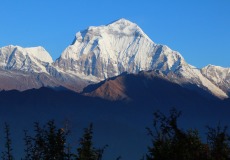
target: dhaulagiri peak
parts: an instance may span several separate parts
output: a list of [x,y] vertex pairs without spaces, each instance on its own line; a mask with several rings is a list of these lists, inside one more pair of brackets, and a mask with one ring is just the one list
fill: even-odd
[[96,26],[91,26],[84,30],[77,32],[73,42],[72,44],[74,44],[78,38],[78,40],[80,40],[85,38],[89,38],[93,36],[97,36],[100,37],[104,35],[102,34],[107,34],[121,36],[132,36],[136,37],[141,36],[147,39],[152,42],[153,42],[144,32],[137,24],[130,21],[124,18],[120,18],[120,19],[114,21],[106,25]]

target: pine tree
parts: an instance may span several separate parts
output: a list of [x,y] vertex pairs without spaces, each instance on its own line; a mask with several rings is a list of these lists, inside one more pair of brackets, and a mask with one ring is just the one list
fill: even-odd
[[77,150],[78,152],[78,156],[77,160],[95,160],[96,158],[95,152],[93,146],[92,140],[93,136],[93,125],[91,124],[90,123],[89,127],[84,129],[84,134],[82,138],[80,140],[80,146]]
[[77,156],[77,160],[102,160],[102,156],[104,151],[107,146],[107,145],[101,149],[95,149],[93,146],[93,124],[91,123],[88,128],[86,128],[84,129],[84,133],[81,139],[80,140],[80,146],[77,150],[78,154]]
[[49,121],[47,124],[47,126],[45,126],[44,133],[45,146],[44,151],[45,155],[45,159],[53,159],[60,158],[59,155],[59,151],[61,155],[63,152],[63,150],[57,150],[60,148],[58,148],[59,146],[58,145],[62,148],[63,146],[62,141],[59,145],[57,141],[56,125],[55,127],[54,121]]
[[34,123],[34,128],[35,136],[32,138],[33,142],[32,154],[32,158],[33,160],[37,160],[44,159],[44,153],[45,155],[44,151],[45,145],[44,134],[44,130],[41,128],[39,123],[37,122]]
[[5,141],[6,139],[5,146],[5,150],[6,148],[5,152],[2,153],[2,159],[5,160],[11,160],[15,159],[13,157],[12,150],[13,152],[12,146],[12,142],[10,136],[10,128],[8,124],[6,122],[5,124],[5,129],[4,127],[5,131]]
[[[34,125],[34,129],[35,135],[33,136],[28,136],[27,132],[25,132],[25,137],[24,139],[26,148],[25,149],[25,159],[39,160],[43,159],[48,160],[61,160],[70,159],[72,154],[67,150],[66,145],[66,138],[69,132],[62,128],[58,129],[55,124],[54,121],[48,121],[42,128],[39,123],[35,123]],[[68,151],[69,152],[67,154],[66,151]]]
[[54,121],[49,121],[47,124],[47,128],[45,134],[46,143],[47,149],[45,150],[49,151],[46,153],[46,159],[66,159],[64,158],[68,155],[65,153],[66,145],[66,138],[68,134],[68,131],[64,131],[66,130],[62,128],[58,129],[57,129],[55,124]]
[[24,148],[25,155],[24,160],[32,160],[32,151],[33,147],[32,142],[32,138],[28,135],[28,131],[26,130],[24,130],[24,135],[25,149]]

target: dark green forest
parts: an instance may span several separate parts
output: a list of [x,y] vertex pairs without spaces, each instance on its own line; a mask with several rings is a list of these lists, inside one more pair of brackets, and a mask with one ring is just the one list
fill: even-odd
[[[146,136],[149,136],[151,146],[142,146],[147,148],[147,153],[143,153],[143,157],[137,157],[137,160],[226,160],[230,159],[230,137],[226,126],[222,126],[219,123],[216,127],[204,126],[206,128],[205,141],[201,139],[201,136],[198,129],[191,129],[184,130],[178,126],[178,120],[181,116],[181,112],[175,109],[171,109],[168,116],[159,111],[158,111],[153,114],[153,122],[152,126],[146,128]],[[24,156],[19,158],[14,156],[14,150],[11,138],[10,127],[6,122],[4,126],[4,146],[1,147],[3,150],[1,154],[1,160],[15,160],[19,159],[24,160],[103,160],[103,155],[109,145],[107,144],[96,149],[93,139],[93,123],[89,124],[89,126],[83,129],[83,135],[80,137],[76,146],[71,146],[68,141],[68,137],[71,132],[67,127],[57,127],[54,120],[50,120],[46,124],[42,125],[38,122],[34,123],[32,131],[24,130],[24,137],[22,137],[24,141]],[[118,155],[114,160],[122,160],[122,155]],[[130,152],[127,148],[127,152]]]

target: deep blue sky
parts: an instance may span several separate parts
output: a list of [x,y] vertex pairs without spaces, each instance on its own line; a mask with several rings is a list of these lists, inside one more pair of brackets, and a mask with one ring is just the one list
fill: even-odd
[[202,67],[208,64],[221,65],[219,66],[230,67],[230,49],[230,1],[228,0],[146,0],[118,0],[114,1],[102,0],[15,0],[1,0],[0,5],[0,47],[12,44],[24,47],[39,46],[43,46],[52,55],[53,59],[58,58],[62,52],[73,40],[76,32],[84,29],[90,26],[94,26],[106,24],[120,18],[125,18],[138,24],[143,30],[155,43],[168,45],[172,49],[180,52],[187,62],[198,67]]

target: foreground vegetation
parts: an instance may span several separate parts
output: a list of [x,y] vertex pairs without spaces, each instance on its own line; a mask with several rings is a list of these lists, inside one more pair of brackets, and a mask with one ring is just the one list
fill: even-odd
[[[34,136],[28,135],[28,131],[24,131],[25,134],[24,139],[25,144],[24,145],[24,157],[20,160],[102,160],[102,156],[105,149],[107,145],[99,149],[95,148],[92,141],[93,137],[93,125],[90,123],[89,127],[84,129],[84,134],[79,140],[78,148],[73,149],[67,141],[67,138],[70,132],[67,128],[59,128],[55,125],[54,121],[48,121],[47,124],[41,127],[39,123],[34,123]],[[5,150],[2,154],[2,159],[7,160],[20,159],[18,158],[14,158],[12,151],[13,151],[12,144],[10,136],[10,131],[9,126],[5,123]],[[72,150],[77,151],[72,153]]]
[[[174,109],[170,111],[169,117],[159,111],[154,113],[153,125],[151,128],[147,128],[147,132],[151,139],[152,145],[148,147],[148,152],[140,160],[230,160],[230,137],[227,131],[227,127],[221,127],[220,124],[215,128],[207,127],[206,140],[205,144],[201,139],[198,130],[192,129],[184,130],[179,127],[177,123],[181,113]],[[34,123],[34,128],[33,135],[28,135],[29,131],[24,131],[24,156],[21,160],[103,160],[103,154],[107,146],[107,144],[101,148],[95,148],[93,142],[93,125],[91,124],[86,128],[85,128],[82,136],[79,140],[78,147],[70,146],[67,139],[70,132],[67,128],[58,128],[53,120],[42,126],[38,123]],[[20,159],[14,157],[13,154],[12,142],[10,136],[10,128],[8,124],[5,124],[5,146],[1,156],[1,160],[7,160]],[[113,159],[121,159],[121,157]]]
[[230,137],[227,131],[227,127],[221,127],[219,123],[216,128],[214,128],[207,126],[207,131],[206,135],[207,143],[202,143],[198,130],[193,129],[189,129],[185,131],[183,129],[179,128],[177,123],[181,113],[174,109],[172,109],[169,116],[166,116],[162,113],[158,111],[154,113],[153,128],[147,128],[148,132],[152,139],[152,146],[148,147],[148,154],[142,159],[153,160],[226,160],[230,159]]

